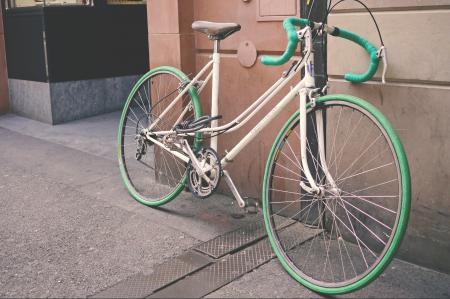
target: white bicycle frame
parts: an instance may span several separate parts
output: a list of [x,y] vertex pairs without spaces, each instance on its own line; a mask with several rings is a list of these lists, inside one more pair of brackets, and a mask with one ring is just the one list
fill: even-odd
[[[212,135],[219,132],[229,133],[237,130],[244,125],[258,112],[294,78],[298,76],[301,69],[305,69],[305,76],[298,84],[291,88],[290,92],[265,116],[261,120],[253,129],[222,158],[221,163],[223,167],[232,161],[239,153],[243,149],[297,96],[299,96],[300,117],[301,167],[308,181],[309,187],[302,181],[301,186],[306,192],[319,194],[321,192],[312,175],[307,162],[307,147],[306,143],[307,127],[306,115],[308,99],[316,90],[314,75],[314,57],[312,41],[312,29],[307,27],[297,32],[300,39],[306,40],[304,52],[305,61],[299,61],[294,65],[258,99],[232,121],[219,127],[217,120],[212,121],[210,128],[201,129],[196,132]],[[168,131],[151,131],[162,117],[182,98],[191,87],[199,83],[203,75],[212,67],[211,71],[202,82],[198,92],[200,93],[212,78],[212,93],[211,116],[219,116],[219,98],[220,64],[219,41],[215,41],[214,50],[211,61],[207,63],[201,71],[185,86],[183,90],[147,130],[147,138],[151,141],[185,162],[189,162],[192,158],[197,159],[189,151],[181,147],[185,155],[179,151],[171,149],[154,138],[154,136],[165,136],[178,133],[174,130]],[[323,116],[321,111],[317,111],[316,116],[318,139],[318,146],[322,169],[329,184],[335,189],[336,185],[326,165],[324,139]],[[218,136],[212,136],[210,145],[217,153],[218,145]],[[184,110],[173,126],[178,124],[192,107],[188,105]],[[192,163],[199,165],[197,160]],[[225,173],[230,181],[229,174]],[[232,190],[234,195],[237,190]],[[241,200],[237,200],[241,206]],[[183,135],[194,135],[194,133]]]

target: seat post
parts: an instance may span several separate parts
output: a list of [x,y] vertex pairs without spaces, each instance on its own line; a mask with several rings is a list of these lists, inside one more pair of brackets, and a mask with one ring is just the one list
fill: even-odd
[[[211,116],[217,116],[219,113],[219,107],[218,103],[219,99],[219,91],[220,71],[219,73],[220,67],[220,40],[214,40],[213,66],[212,87],[211,110]],[[217,136],[211,137],[211,142],[210,146],[217,152],[218,150],[218,140]],[[218,126],[218,120],[213,120],[211,123],[211,128],[214,128]]]
[[220,51],[220,40],[214,40],[214,53],[219,53]]

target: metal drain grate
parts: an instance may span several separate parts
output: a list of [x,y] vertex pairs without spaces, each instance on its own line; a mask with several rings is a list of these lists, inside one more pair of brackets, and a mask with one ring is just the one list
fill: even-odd
[[[208,255],[216,259],[218,259],[228,254],[230,254],[250,245],[255,242],[263,238],[267,235],[265,228],[263,219],[258,219],[257,221],[248,225],[222,235],[193,247],[194,250]],[[282,221],[284,227],[288,226],[296,221],[293,220]],[[277,221],[285,220],[285,218],[278,216],[274,216]]]
[[188,252],[184,254],[157,266],[152,274],[149,275],[139,274],[134,275],[123,281],[93,296],[93,298],[143,298],[164,287],[212,263],[209,259],[195,252]]
[[[205,296],[256,268],[269,261],[275,257],[268,239],[264,239],[249,247],[236,253],[226,257],[215,263],[153,294],[148,298],[199,298]],[[279,233],[287,235],[283,237],[286,237],[293,240],[291,244],[293,247],[305,242],[321,232],[321,230],[307,228],[301,224],[298,223],[288,226]],[[298,238],[299,234],[302,238]]]
[[243,247],[248,245],[264,237],[266,233],[262,220],[259,221],[217,237],[206,242],[199,244],[192,249],[208,255],[216,259],[220,258],[228,254],[236,251]]
[[200,298],[227,284],[255,268],[272,259],[273,255],[270,245],[267,240],[263,240],[246,249],[229,256],[218,262],[213,264],[194,274],[160,291],[153,294],[148,298]]
[[[93,298],[143,298],[147,296],[162,298],[197,298],[205,296],[267,262],[275,256],[270,245],[269,240],[265,239],[266,233],[262,220],[218,237],[192,248],[213,257],[223,258],[214,262],[206,256],[192,250],[155,267],[154,272],[149,275],[140,274],[134,275],[123,281],[93,296]],[[309,228],[295,221],[280,217],[278,220],[283,220],[283,229],[277,231],[286,242],[284,246],[293,248],[307,241],[324,230]]]

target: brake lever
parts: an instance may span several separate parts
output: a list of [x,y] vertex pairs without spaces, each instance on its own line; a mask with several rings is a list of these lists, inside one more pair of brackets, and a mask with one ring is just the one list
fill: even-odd
[[383,63],[382,81],[382,84],[386,84],[386,75],[388,67],[387,56],[387,50],[385,46],[382,46],[377,52],[377,57],[382,59]]

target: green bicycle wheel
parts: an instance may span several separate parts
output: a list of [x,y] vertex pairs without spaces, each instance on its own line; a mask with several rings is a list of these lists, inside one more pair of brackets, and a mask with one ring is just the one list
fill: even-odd
[[[308,186],[300,161],[299,112],[295,113],[284,126],[272,147],[265,170],[262,198],[265,224],[271,245],[283,267],[294,279],[315,292],[334,295],[352,292],[364,287],[379,276],[391,261],[399,247],[407,225],[410,207],[410,175],[407,159],[401,142],[387,119],[372,105],[358,98],[344,95],[329,95],[316,100],[316,106],[307,108],[307,148],[308,164],[317,185],[324,191],[317,195],[307,193],[300,186],[301,181]],[[329,172],[335,181],[337,188],[332,188],[325,175],[325,169],[318,153],[318,142],[317,117],[321,113],[324,129],[324,155]]]
[[[148,206],[160,206],[172,200],[185,188],[187,177],[185,163],[174,155],[149,141],[140,133],[153,124],[158,131],[172,130],[176,124],[189,119],[198,119],[202,113],[199,99],[196,89],[192,87],[182,98],[174,102],[182,90],[182,84],[190,79],[180,71],[171,67],[160,67],[150,71],[141,78],[133,88],[126,102],[121,116],[118,133],[118,157],[121,176],[128,191],[137,201]],[[198,149],[201,142],[201,134],[197,133],[195,137],[187,139],[193,149]]]

